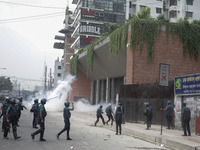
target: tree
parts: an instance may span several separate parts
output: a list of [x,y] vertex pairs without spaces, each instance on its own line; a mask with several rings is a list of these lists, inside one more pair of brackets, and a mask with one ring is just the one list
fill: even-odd
[[147,19],[151,18],[150,14],[151,10],[148,6],[147,8],[143,8],[140,12],[137,13],[137,17],[140,19]]
[[7,78],[2,76],[0,78],[0,91],[5,90],[7,90],[12,91],[13,87],[12,83],[10,79],[11,78]]

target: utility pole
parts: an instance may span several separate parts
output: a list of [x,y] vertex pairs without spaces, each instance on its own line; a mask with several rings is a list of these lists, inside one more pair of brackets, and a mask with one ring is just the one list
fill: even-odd
[[44,92],[46,92],[47,88],[47,66],[45,65],[44,80],[45,80],[44,83]]
[[52,89],[52,78],[51,67],[50,70],[50,86],[49,87],[51,91]]

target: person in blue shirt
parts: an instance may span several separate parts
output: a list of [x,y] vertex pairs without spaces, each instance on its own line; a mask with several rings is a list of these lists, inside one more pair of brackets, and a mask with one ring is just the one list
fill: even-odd
[[44,136],[45,126],[45,118],[47,115],[47,113],[44,105],[45,105],[47,100],[46,99],[42,99],[41,102],[40,106],[39,107],[39,117],[38,122],[39,120],[40,129],[39,129],[35,132],[31,134],[31,137],[34,141],[35,135],[36,135],[40,133],[40,141],[47,141],[42,137]]
[[8,138],[7,136],[10,129],[10,124],[11,122],[12,126],[13,135],[15,139],[15,140],[20,138],[20,136],[17,136],[17,111],[15,103],[16,103],[15,99],[13,97],[10,101],[10,105],[8,107],[6,111],[6,114],[7,126],[4,132],[4,139],[8,139]]
[[63,132],[67,131],[67,136],[66,140],[72,140],[69,135],[70,127],[70,122],[71,112],[69,111],[74,110],[74,105],[72,102],[72,108],[69,107],[70,103],[68,101],[64,103],[65,108],[63,110],[63,114],[65,126],[64,127],[56,136],[59,141],[59,137]]
[[97,115],[96,113],[97,119],[94,125],[95,127],[98,122],[99,122],[99,118],[101,118],[104,125],[105,125],[105,123],[104,119],[102,115],[103,113],[103,109],[102,111],[103,106],[101,104],[100,106],[97,110]]
[[119,133],[121,136],[121,131],[122,117],[123,113],[120,106],[118,106],[115,113],[116,129],[116,135],[118,135],[118,127],[119,129]]
[[146,117],[146,122],[147,126],[146,130],[150,130],[149,129],[151,126],[153,114],[152,112],[152,108],[149,103],[148,101],[146,104],[146,108],[144,112],[144,114]]
[[114,115],[112,110],[111,103],[109,103],[107,108],[106,109],[106,114],[108,117],[108,121],[107,119],[106,123],[108,126],[108,122],[110,121],[111,118],[111,127],[113,124],[113,117]]
[[37,129],[38,127],[37,128],[38,120],[38,116],[39,112],[38,114],[39,110],[39,106],[38,99],[36,99],[35,98],[34,103],[31,108],[30,112],[34,113],[33,114],[33,116],[32,127]]
[[[190,108],[188,107],[186,107],[186,103],[183,103],[182,106],[181,115],[181,119],[184,132],[183,136],[188,136],[186,135],[191,136],[190,126],[189,122],[190,124],[191,115]],[[187,133],[188,131],[188,135]]]

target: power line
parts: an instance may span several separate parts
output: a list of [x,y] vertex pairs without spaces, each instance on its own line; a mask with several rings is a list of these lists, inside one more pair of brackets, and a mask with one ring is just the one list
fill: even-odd
[[33,5],[20,3],[10,2],[4,1],[0,1],[2,3],[12,4],[17,5],[25,6],[32,7],[42,8],[55,9],[65,9],[65,7],[55,7],[45,6]]
[[32,16],[25,17],[13,18],[0,20],[0,24],[5,23],[19,22],[23,21],[27,21],[39,19],[49,18],[54,17],[61,16],[66,12],[59,12],[55,13],[47,14]]

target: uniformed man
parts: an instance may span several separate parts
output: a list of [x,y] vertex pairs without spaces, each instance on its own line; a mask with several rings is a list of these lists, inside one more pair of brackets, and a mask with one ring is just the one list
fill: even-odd
[[42,137],[44,136],[45,124],[45,118],[47,115],[47,113],[44,105],[45,105],[47,100],[46,99],[42,99],[41,102],[40,106],[39,107],[39,120],[38,120],[40,125],[40,129],[35,132],[31,134],[32,139],[34,140],[35,136],[36,135],[40,133],[40,141],[47,141]]
[[8,139],[7,135],[8,135],[9,130],[10,126],[10,122],[12,125],[13,135],[15,139],[15,140],[20,138],[20,136],[17,136],[17,111],[15,103],[15,99],[13,97],[10,101],[10,105],[8,107],[6,111],[6,117],[7,123],[6,128],[4,132],[4,139]]
[[7,121],[6,117],[6,113],[7,109],[10,104],[10,98],[9,97],[5,97],[5,98],[2,104],[2,109],[1,107],[2,111],[3,118],[2,127],[2,131],[3,133],[6,127]]
[[20,101],[19,102],[18,105],[17,103],[18,107],[17,105],[18,109],[17,115],[18,113],[17,118],[17,126],[19,126],[19,124],[18,123],[21,116],[21,110],[22,112],[23,108],[27,109],[23,104],[22,100],[23,102],[23,97],[16,98]]
[[113,112],[111,103],[109,103],[107,108],[106,109],[106,114],[108,117],[108,121],[107,119],[106,123],[108,126],[108,122],[110,121],[111,118],[111,127],[113,124],[113,119],[114,113]]
[[103,109],[102,111],[103,106],[101,104],[100,106],[97,110],[97,115],[96,113],[97,119],[94,125],[95,127],[98,122],[99,122],[99,118],[101,118],[104,125],[105,125],[105,123],[104,119],[102,115],[103,113]]
[[168,101],[167,104],[166,108],[163,110],[166,110],[166,114],[167,124],[167,129],[170,129],[170,127],[173,128],[172,120],[173,114],[173,109],[174,109],[171,103],[171,101]]
[[152,108],[148,102],[146,104],[146,108],[144,112],[144,114],[146,117],[146,122],[147,126],[146,130],[149,130],[150,126],[151,128],[152,116],[153,118]]
[[[183,137],[184,136],[188,136],[186,135],[191,136],[190,126],[189,122],[190,123],[191,116],[191,112],[189,107],[186,107],[186,103],[184,103],[182,104],[181,117],[182,124],[184,131]],[[188,131],[188,135],[187,133]]]
[[72,102],[72,108],[69,107],[70,103],[68,101],[64,103],[65,108],[63,110],[63,114],[65,126],[64,127],[56,136],[59,141],[59,137],[63,132],[67,131],[67,136],[66,140],[72,140],[69,135],[70,127],[70,122],[71,112],[69,111],[74,110],[74,105]]
[[33,113],[33,116],[32,127],[37,129],[38,127],[37,128],[38,120],[38,116],[39,112],[38,114],[39,110],[39,106],[38,99],[35,99],[34,101],[34,105],[33,103],[31,110],[29,111]]
[[119,129],[119,133],[121,136],[121,131],[122,117],[123,113],[120,106],[118,106],[115,113],[116,127],[116,135],[118,135],[118,127]]

